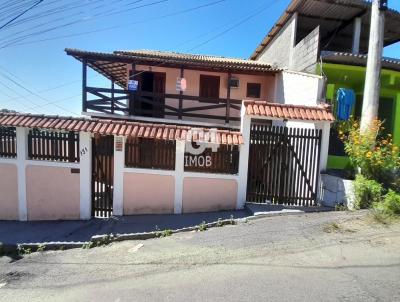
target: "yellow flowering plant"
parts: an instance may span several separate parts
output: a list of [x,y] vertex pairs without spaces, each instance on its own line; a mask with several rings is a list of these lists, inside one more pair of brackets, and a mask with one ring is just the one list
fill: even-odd
[[340,123],[338,129],[339,137],[343,142],[345,147],[345,151],[349,157],[353,167],[360,168],[361,174],[369,179],[373,179],[381,183],[386,187],[391,187],[396,178],[395,174],[400,168],[400,148],[394,144],[391,134],[385,135],[382,134],[384,129],[383,122],[378,119],[374,120],[367,131],[360,132],[360,122],[352,117],[349,121]]

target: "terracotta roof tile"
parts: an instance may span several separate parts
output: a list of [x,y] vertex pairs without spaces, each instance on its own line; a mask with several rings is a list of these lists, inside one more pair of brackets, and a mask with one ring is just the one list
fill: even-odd
[[326,105],[312,106],[295,105],[285,104],[273,103],[258,101],[243,101],[246,108],[246,113],[249,115],[263,116],[267,117],[284,119],[291,120],[321,121],[326,121],[331,122],[335,120],[329,106]]
[[[107,135],[115,135],[135,137],[142,137],[169,140],[201,140],[207,142],[212,142],[214,136],[209,134],[211,129],[207,128],[192,128],[188,126],[178,125],[154,124],[141,122],[112,120],[66,117],[37,115],[13,113],[0,113],[0,126],[21,127],[36,127],[46,129],[96,133]],[[224,144],[232,144],[234,145],[243,144],[242,134],[236,131],[222,130],[217,130],[216,137],[216,142]],[[193,137],[189,137],[190,130],[192,130]]]

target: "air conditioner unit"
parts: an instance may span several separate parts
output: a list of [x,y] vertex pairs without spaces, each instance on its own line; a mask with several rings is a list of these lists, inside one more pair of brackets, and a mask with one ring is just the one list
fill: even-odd
[[240,79],[235,78],[231,78],[229,82],[229,87],[232,88],[237,88],[235,89],[239,88],[240,81],[238,80]]

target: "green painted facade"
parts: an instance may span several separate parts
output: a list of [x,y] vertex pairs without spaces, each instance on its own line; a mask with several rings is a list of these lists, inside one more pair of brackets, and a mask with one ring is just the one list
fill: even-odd
[[[381,76],[381,89],[379,109],[379,118],[386,121],[384,125],[388,133],[393,134],[394,143],[400,146],[400,72],[384,69],[383,68]],[[328,82],[326,97],[329,100],[336,100],[336,93],[339,88],[348,88],[355,91],[357,99],[355,108],[353,114],[360,117],[361,112],[365,79],[366,68],[361,66],[334,64],[323,63],[322,68],[323,73],[327,76]],[[329,155],[328,162],[328,168],[343,169],[348,163],[348,158],[341,156],[335,156]],[[318,65],[318,71],[321,72],[321,65]]]

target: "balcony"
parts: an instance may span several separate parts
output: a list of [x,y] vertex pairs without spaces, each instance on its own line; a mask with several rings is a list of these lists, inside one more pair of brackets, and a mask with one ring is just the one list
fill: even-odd
[[83,96],[83,102],[82,111],[88,113],[97,113],[127,116],[135,116],[157,118],[179,119],[180,120],[200,119],[216,121],[227,123],[240,121],[241,100],[226,98],[218,98],[218,99],[178,94],[159,93],[140,91],[135,92],[122,89],[110,88],[84,87]]

